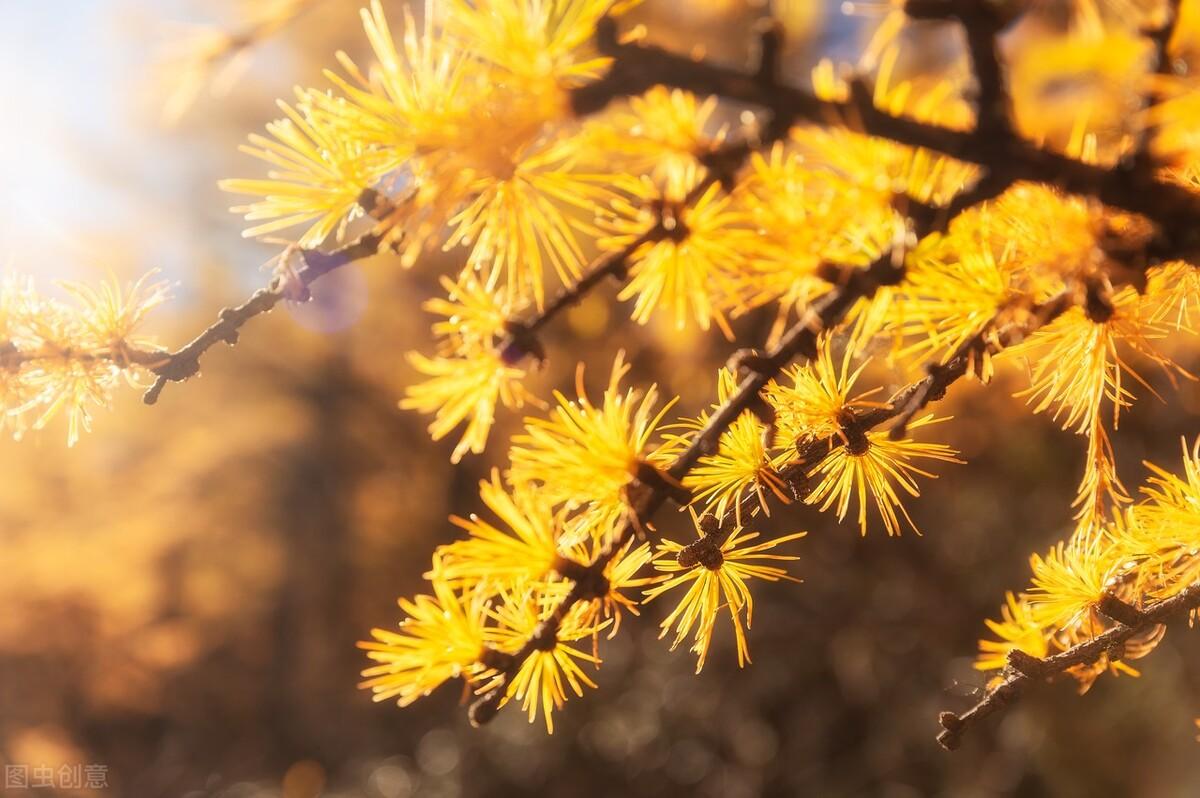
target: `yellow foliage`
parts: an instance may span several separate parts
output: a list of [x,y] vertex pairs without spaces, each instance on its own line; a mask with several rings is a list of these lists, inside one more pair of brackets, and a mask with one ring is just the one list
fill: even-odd
[[[1182,476],[1154,467],[1139,502],[1122,485],[1112,432],[1140,389],[1158,396],[1139,368],[1154,363],[1176,387],[1200,296],[1193,231],[1150,193],[1184,202],[1200,194],[1200,105],[1195,77],[1200,19],[1197,3],[1183,3],[1169,37],[1153,38],[1170,10],[1156,0],[1078,0],[1014,4],[995,55],[1002,82],[989,86],[977,37],[955,42],[949,67],[910,47],[917,38],[901,0],[846,3],[843,11],[876,17],[854,66],[811,57],[811,97],[786,84],[789,59],[749,72],[643,45],[648,31],[618,19],[638,0],[445,0],[391,25],[379,0],[360,11],[370,63],[338,53],[324,89],[304,88],[241,150],[266,165],[265,177],[221,180],[220,188],[244,196],[245,236],[287,246],[271,284],[174,354],[142,335],[146,316],[166,300],[166,287],[149,276],[129,287],[65,285],[66,299],[47,298],[17,276],[0,282],[0,425],[20,435],[64,414],[71,446],[122,383],[159,388],[195,376],[207,347],[233,342],[248,319],[291,301],[308,301],[312,281],[352,260],[391,255],[401,268],[450,263],[438,297],[427,300],[435,343],[407,355],[420,380],[406,388],[399,406],[430,416],[428,435],[438,441],[462,429],[450,460],[482,453],[502,411],[535,406],[478,493],[489,514],[450,518],[465,535],[435,550],[426,593],[402,601],[399,627],[372,630],[362,686],[404,707],[454,678],[494,707],[513,700],[553,732],[553,714],[594,683],[583,666],[600,666],[599,637],[651,599],[677,597],[659,628],[706,663],[719,616],[729,613],[739,667],[748,663],[753,583],[793,580],[775,549],[805,533],[764,540],[748,526],[775,502],[804,504],[899,536],[929,462],[963,463],[949,444],[910,438],[950,419],[926,410],[962,375],[988,382],[1005,363],[1024,368],[1026,405],[1088,440],[1072,535],[1032,558],[1029,589],[1008,595],[975,667],[1002,672],[1017,651],[1042,660],[1113,630],[1118,614],[1176,597],[1200,581],[1200,440],[1184,452]],[[534,365],[547,358],[543,328],[614,277],[631,322],[667,329],[670,374],[645,389],[623,385],[632,370],[620,352],[599,401],[589,400],[579,362],[574,396],[544,408],[529,388]],[[715,377],[715,401],[671,424],[680,384],[714,368],[682,357],[714,326],[729,340],[762,335],[767,348],[742,350]],[[1103,672],[1136,674],[1127,663],[1156,647],[1162,632],[1149,623],[1124,645],[1065,668],[1086,689]],[[198,40],[176,106],[187,104],[213,64],[257,38]],[[668,501],[690,510],[697,540],[651,544],[652,514]],[[925,373],[906,387],[898,377],[860,391],[870,361]],[[790,2],[783,13],[807,34],[817,14]],[[618,59],[644,58],[662,72],[640,81]],[[390,369],[389,335],[370,341],[375,368]],[[609,329],[607,309],[579,327],[598,340]],[[281,25],[311,0],[289,0],[269,17]],[[955,25],[1010,8],[946,12]],[[1007,125],[987,125],[993,111],[1012,114]],[[976,107],[979,97],[1000,97],[998,109]]]

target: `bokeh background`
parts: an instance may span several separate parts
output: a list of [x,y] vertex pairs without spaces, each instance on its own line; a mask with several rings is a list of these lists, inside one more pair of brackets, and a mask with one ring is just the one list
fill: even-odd
[[[795,546],[802,585],[759,585],[751,641],[754,664],[739,672],[728,635],[720,633],[703,676],[693,676],[693,658],[657,640],[657,606],[606,647],[599,689],[568,705],[550,738],[511,709],[484,730],[471,730],[453,685],[406,710],[375,704],[355,686],[363,661],[354,641],[398,618],[395,598],[418,591],[431,549],[456,535],[446,515],[477,510],[476,482],[504,457],[502,446],[453,468],[448,443],[430,444],[422,418],[395,407],[411,374],[402,352],[429,346],[428,321],[417,309],[450,264],[428,262],[409,272],[382,257],[348,269],[321,290],[317,307],[283,310],[252,324],[239,347],[211,352],[202,378],[169,389],[153,409],[128,392],[73,451],[58,427],[0,451],[0,765],[103,764],[112,796],[403,798],[407,796],[936,796],[1192,796],[1200,794],[1200,750],[1192,718],[1200,713],[1200,635],[1178,627],[1143,665],[1145,678],[1104,678],[1081,700],[1068,682],[1040,690],[949,755],[935,744],[937,711],[966,707],[984,682],[969,666],[985,618],[1027,577],[1026,557],[1066,534],[1083,443],[1012,400],[1020,375],[954,388],[944,433],[970,464],[947,468],[910,507],[925,536],[859,538],[856,526],[802,507],[776,511],[766,527],[811,534]],[[266,0],[62,0],[0,0],[0,263],[40,279],[130,277],[158,267],[176,284],[175,301],[153,323],[162,342],[176,345],[267,278],[260,267],[277,249],[245,241],[216,179],[257,174],[258,165],[235,151],[247,132],[259,130],[294,84],[319,85],[336,48],[363,54],[355,0],[320,1],[253,48],[217,97],[206,83],[174,124],[164,125],[204,26],[236,31],[275,11]],[[630,326],[606,290],[557,324],[537,390],[569,384],[577,360],[590,361],[595,377],[625,347],[643,384],[656,380],[692,414],[711,401],[712,377],[731,349],[720,337]],[[743,62],[756,9],[736,0],[656,1],[638,13],[667,43]],[[1186,382],[1165,404],[1146,397],[1124,418],[1115,439],[1127,483],[1142,481],[1142,459],[1177,464],[1180,437],[1199,433],[1200,389]],[[800,81],[820,55],[854,53],[871,21],[803,0],[791,3],[789,70]],[[939,59],[953,44],[929,32],[920,56]],[[751,316],[737,327],[751,341],[770,319]],[[42,787],[0,793],[16,796],[78,793]],[[520,420],[506,415],[492,435],[500,443]],[[880,368],[876,383],[893,388],[901,377]],[[669,535],[685,528],[668,513],[660,525]]]

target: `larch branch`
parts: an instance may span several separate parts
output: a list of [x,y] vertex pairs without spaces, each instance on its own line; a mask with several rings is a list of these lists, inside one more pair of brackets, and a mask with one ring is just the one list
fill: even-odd
[[[879,286],[895,284],[903,277],[903,252],[885,254],[867,269],[848,269],[848,279],[815,302],[767,355],[757,360],[755,370],[743,379],[738,388],[710,418],[705,426],[677,457],[667,473],[677,481],[688,473],[705,453],[715,450],[721,434],[745,411],[758,402],[762,389],[790,362],[798,356],[815,354],[818,335],[841,321],[856,302],[874,295]],[[638,498],[632,501],[626,518],[594,561],[586,567],[586,579],[576,572],[570,592],[539,625],[531,636],[500,672],[500,681],[495,687],[475,701],[470,708],[470,719],[475,726],[487,723],[495,716],[503,702],[513,674],[526,659],[556,637],[562,621],[574,605],[597,598],[594,587],[603,581],[598,578],[617,554],[669,499],[668,491],[659,486],[641,484]]]
[[[802,121],[825,126],[838,126],[905,145],[935,151],[985,169],[980,199],[992,197],[1014,182],[1024,180],[1051,184],[1067,192],[1095,197],[1106,205],[1145,216],[1159,225],[1167,242],[1162,249],[1179,253],[1193,249],[1200,243],[1200,229],[1193,223],[1200,211],[1200,200],[1186,188],[1159,180],[1152,165],[1126,163],[1115,169],[1088,163],[1041,147],[1020,137],[1010,125],[996,122],[1007,103],[1001,71],[995,59],[994,35],[1006,22],[996,11],[965,11],[969,7],[991,5],[983,0],[933,1],[920,5],[937,6],[944,17],[972,24],[973,51],[985,68],[980,80],[980,123],[973,130],[957,130],[886,113],[875,106],[868,92],[852,91],[848,100],[824,100],[793,86],[759,80],[760,70],[746,71],[679,54],[651,44],[620,41],[612,20],[604,20],[596,40],[600,51],[614,60],[606,76],[572,92],[572,108],[581,115],[597,112],[617,98],[637,95],[659,84],[707,95],[717,95],[771,111],[773,125],[785,128]],[[992,36],[990,50],[983,45]]]
[[[236,344],[242,327],[253,318],[269,312],[285,299],[305,301],[310,297],[308,292],[311,285],[321,277],[350,263],[377,255],[387,233],[378,226],[350,243],[329,252],[312,249],[298,249],[293,254],[301,260],[302,266],[293,273],[278,273],[265,288],[260,289],[242,304],[221,310],[216,321],[185,346],[175,351],[157,355],[154,363],[147,368],[157,377],[144,396],[145,404],[155,405],[167,383],[184,381],[199,374],[202,357],[218,343]],[[383,213],[390,205],[390,200],[368,189],[360,200],[360,206],[369,214]]]
[[[627,279],[630,259],[643,245],[668,238],[672,234],[661,214],[655,224],[620,250],[601,254],[592,261],[578,280],[560,291],[545,307],[526,320],[510,320],[506,325],[507,337],[499,346],[503,357],[510,362],[518,360],[528,354],[542,360],[545,349],[537,336],[540,331],[564,311],[579,304],[586,296],[610,278],[620,281]],[[729,184],[756,147],[748,141],[740,140],[721,145],[696,157],[707,169],[705,175],[685,196],[681,204],[687,208],[717,182]]]
[[1076,666],[1092,664],[1108,653],[1121,651],[1125,643],[1142,632],[1200,607],[1200,583],[1195,583],[1171,598],[1137,609],[1127,606],[1135,615],[1126,614],[1124,622],[1114,619],[1115,625],[1096,637],[1049,657],[1037,658],[1015,648],[1010,654],[1008,663],[999,680],[988,688],[983,697],[964,713],[943,712],[938,716],[943,729],[936,739],[946,749],[952,751],[960,747],[963,736],[980,721],[1003,710],[1023,695],[1035,680],[1047,680],[1063,673]]

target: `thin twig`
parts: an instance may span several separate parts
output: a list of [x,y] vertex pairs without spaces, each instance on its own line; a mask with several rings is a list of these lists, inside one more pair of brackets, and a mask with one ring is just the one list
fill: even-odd
[[[1033,308],[1020,329],[1010,326],[996,331],[994,318],[940,364],[929,368],[927,376],[896,391],[884,406],[851,409],[841,421],[844,435],[794,441],[796,457],[776,473],[780,483],[789,489],[792,501],[803,501],[810,493],[809,475],[825,458],[851,438],[860,438],[871,430],[892,421],[897,421],[891,432],[893,438],[900,438],[909,419],[932,402],[941,400],[951,386],[970,372],[973,359],[987,352],[995,353],[1015,340],[1050,322],[1069,307],[1068,296],[1065,292]],[[740,527],[740,519],[751,517],[759,511],[761,503],[758,491],[749,491],[720,518],[703,517],[701,527],[705,534],[693,547],[719,547]]]
[[913,20],[955,20],[964,28],[977,88],[977,116],[976,129],[990,136],[1007,136],[1011,134],[1011,103],[997,45],[997,37],[1012,20],[1000,4],[986,0],[908,0],[905,6],[905,13]]
[[1052,656],[1037,658],[1015,649],[1010,653],[1008,663],[999,681],[989,687],[982,698],[965,713],[942,712],[938,717],[943,730],[938,736],[938,743],[951,752],[960,746],[964,734],[974,725],[986,718],[1003,710],[1021,696],[1035,680],[1047,680],[1077,666],[1092,664],[1108,653],[1121,651],[1125,643],[1137,635],[1178,615],[1200,608],[1200,582],[1190,586],[1172,598],[1150,605],[1139,610],[1129,607],[1136,615],[1126,618],[1130,623],[1116,621],[1114,626],[1097,636]]
[[1011,343],[1014,338],[1022,337],[1052,321],[1068,309],[1071,305],[1069,293],[1064,292],[1033,308],[1024,324],[997,329],[999,313],[980,328],[976,334],[966,340],[946,360],[928,367],[928,376],[894,397],[890,404],[889,412],[894,412],[895,423],[889,436],[894,440],[902,439],[912,419],[931,402],[941,399],[951,384],[971,371],[977,359],[1000,350]]
[[[763,106],[770,114],[765,140],[781,139],[793,123],[804,119],[821,125],[860,126],[865,133],[910,146],[934,150],[985,168],[985,177],[942,209],[910,201],[908,211],[919,233],[943,228],[959,211],[997,195],[1018,179],[1054,183],[1066,190],[1093,195],[1111,206],[1142,214],[1156,221],[1165,232],[1153,253],[1160,258],[1200,248],[1200,226],[1193,224],[1198,204],[1194,194],[1181,187],[1157,181],[1150,167],[1111,170],[1041,149],[992,122],[964,132],[882,112],[859,90],[847,101],[822,100],[779,81],[779,27],[766,25],[760,33],[760,61],[748,73],[684,56],[651,45],[619,42],[613,21],[605,19],[597,30],[598,49],[615,59],[606,76],[571,93],[573,108],[579,115],[599,111],[615,98],[639,94],[659,83]],[[233,343],[245,322],[274,308],[291,287],[278,278],[241,305],[223,310],[218,320],[184,348],[167,354],[151,369],[158,377],[144,397],[147,404],[155,403],[168,382],[183,381],[199,373],[201,355],[219,342]],[[599,261],[578,284],[568,289],[536,319],[514,325],[509,343],[527,343],[534,352],[537,347],[529,336],[610,274],[618,274],[625,263],[620,255]],[[297,273],[305,289],[322,275],[346,263],[374,254],[383,237],[374,232],[332,253],[300,250],[305,266]],[[1000,117],[982,110],[1001,107],[1007,102],[993,65],[995,52],[984,47],[987,36],[972,33],[973,53],[986,68],[980,79],[980,120]],[[753,149],[747,141],[709,155],[710,179],[728,180]],[[967,0],[930,0],[922,14],[928,19],[937,11],[974,31],[976,14],[961,10],[975,4]],[[992,37],[1003,21],[996,17],[989,23]]]
[[[1164,6],[1165,19],[1162,25],[1143,34],[1151,41],[1156,75],[1167,76],[1175,73],[1175,66],[1167,49],[1180,19],[1180,7],[1183,0],[1171,0]],[[1130,160],[1130,168],[1136,171],[1154,169],[1154,157],[1151,146],[1151,142],[1153,130],[1148,127],[1140,132],[1135,150]],[[1148,90],[1143,98],[1143,107],[1148,108],[1153,104],[1154,96],[1152,90]]]
[[[155,405],[167,383],[184,381],[199,374],[201,357],[218,343],[236,344],[242,327],[251,319],[269,312],[284,299],[304,301],[310,298],[309,288],[319,278],[347,264],[376,255],[388,232],[378,226],[352,242],[330,252],[308,249],[298,249],[293,254],[302,260],[302,266],[294,272],[282,272],[276,275],[267,286],[257,291],[242,304],[220,310],[216,321],[185,346],[175,351],[158,355],[154,364],[147,367],[157,378],[143,397],[144,403]],[[391,205],[387,199],[368,189],[359,203],[368,213],[381,214]]]
[[[653,226],[619,251],[602,254],[592,262],[578,281],[562,290],[551,302],[528,320],[512,320],[506,325],[508,335],[499,348],[507,359],[518,359],[528,353],[542,359],[544,347],[537,337],[538,332],[563,311],[578,304],[584,297],[610,277],[623,281],[628,277],[629,260],[644,244],[668,238],[674,233],[661,215]],[[761,137],[754,141],[744,138],[693,154],[705,170],[704,176],[688,192],[680,204],[687,208],[718,182],[730,187],[753,152],[785,137],[791,124],[783,123],[772,112]],[[781,69],[783,31],[777,21],[764,17],[760,24],[757,68],[749,79],[766,91],[777,86]],[[616,34],[610,21],[604,21],[597,32],[597,39],[605,47],[618,46],[606,39]]]
[[[852,91],[848,100],[823,100],[793,86],[761,83],[757,74],[697,59],[645,43],[619,41],[612,20],[603,21],[597,37],[599,50],[614,60],[607,75],[572,92],[572,106],[579,115],[597,112],[617,98],[636,95],[660,84],[708,95],[716,95],[769,110],[777,127],[805,121],[824,126],[841,126],[908,146],[932,150],[981,167],[993,177],[984,185],[991,193],[1021,179],[1051,184],[1067,192],[1092,196],[1113,207],[1146,216],[1162,227],[1168,250],[1185,251],[1196,245],[1200,231],[1194,223],[1200,204],[1195,194],[1183,187],[1161,181],[1152,168],[1112,168],[1091,164],[1042,148],[1018,136],[1009,125],[987,124],[965,131],[928,124],[880,110],[871,102],[869,93]],[[994,78],[981,83],[981,102],[993,108],[1007,103]],[[957,19],[960,12],[958,1],[940,4],[946,19]],[[984,5],[983,0],[962,0],[966,5]],[[976,36],[976,46],[981,48],[984,35]],[[999,22],[993,22],[988,29],[994,33]]]
[[[896,284],[903,276],[903,259],[900,254],[887,253],[867,269],[847,269],[846,279],[812,305],[768,354],[756,361],[756,369],[742,380],[736,392],[721,405],[668,470],[669,477],[677,481],[683,478],[704,454],[714,449],[721,435],[740,415],[757,401],[763,388],[790,362],[800,355],[815,355],[818,335],[841,321],[857,301],[872,296],[880,285]],[[628,515],[592,563],[568,578],[573,582],[571,590],[540,623],[521,649],[502,662],[496,686],[473,703],[470,709],[470,720],[475,725],[482,725],[493,718],[504,701],[511,678],[523,662],[535,652],[554,645],[562,621],[575,604],[603,596],[605,568],[651,516],[668,501],[668,492],[660,486],[640,485],[639,497],[631,503]]]
[[[629,261],[643,245],[668,238],[677,232],[677,228],[669,227],[662,213],[651,227],[618,251],[603,253],[592,261],[578,280],[560,291],[545,307],[526,320],[510,320],[506,325],[507,337],[499,346],[502,356],[511,362],[532,354],[538,360],[543,359],[545,348],[537,337],[540,331],[564,311],[579,304],[586,296],[610,278],[620,281],[628,279]],[[731,183],[755,148],[750,141],[741,140],[721,145],[696,157],[708,169],[703,177],[688,192],[679,204],[683,207],[689,207],[716,183]]]

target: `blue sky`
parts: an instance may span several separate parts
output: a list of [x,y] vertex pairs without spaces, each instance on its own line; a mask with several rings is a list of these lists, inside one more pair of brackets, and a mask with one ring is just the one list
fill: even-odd
[[49,277],[86,276],[110,270],[131,274],[158,266],[176,278],[195,263],[197,227],[229,228],[229,246],[237,246],[237,219],[221,217],[228,202],[207,196],[206,210],[198,214],[197,186],[211,186],[214,148],[228,146],[226,141],[204,143],[186,130],[164,130],[157,126],[149,88],[155,62],[172,35],[166,23],[186,18],[187,7],[175,0],[141,3],[130,0],[0,0],[0,104],[6,121],[0,135],[0,268]]
[[122,63],[115,47],[103,46],[111,4],[98,0],[75,0],[65,3],[45,3],[28,0],[0,0],[0,106],[5,110],[6,124],[0,135],[0,256],[21,272],[59,271],[67,264],[51,265],[51,261],[72,260],[80,254],[73,234],[82,225],[99,229],[120,221],[131,209],[119,190],[93,175],[88,159],[106,159],[112,168],[111,156],[125,150],[132,132],[121,124],[119,89],[128,65]]

